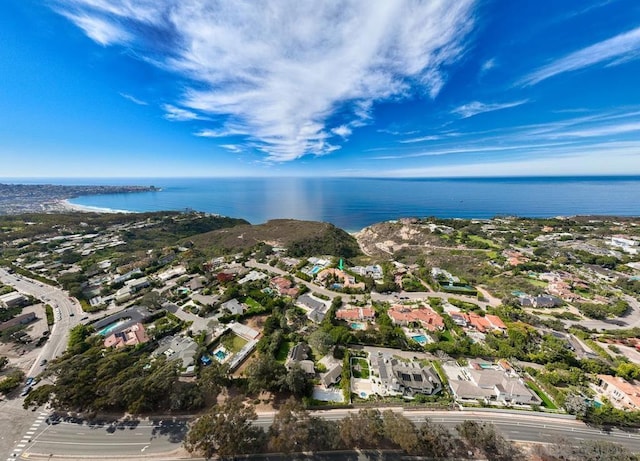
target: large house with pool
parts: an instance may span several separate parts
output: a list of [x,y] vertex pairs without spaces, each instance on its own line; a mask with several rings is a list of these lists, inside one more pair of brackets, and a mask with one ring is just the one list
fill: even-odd
[[401,360],[386,354],[379,354],[376,356],[371,356],[371,375],[372,389],[373,393],[383,396],[395,396],[400,395],[411,399],[420,394],[430,396],[441,392],[442,388],[442,384],[438,375],[431,366],[424,366],[414,361],[408,360]]

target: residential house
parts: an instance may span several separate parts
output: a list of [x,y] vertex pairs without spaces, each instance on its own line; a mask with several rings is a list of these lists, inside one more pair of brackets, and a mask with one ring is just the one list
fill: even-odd
[[471,362],[468,367],[461,367],[454,362],[447,362],[443,367],[449,379],[449,384],[455,398],[462,401],[481,400],[488,402],[492,401],[504,404],[533,405],[538,405],[542,402],[539,397],[525,385],[524,381],[511,369],[507,371],[503,368],[487,363]]
[[414,322],[421,324],[422,327],[430,331],[440,330],[444,329],[444,322],[441,316],[430,308],[422,307],[416,308],[400,305],[394,305],[388,310],[388,314],[394,324],[404,326]]
[[301,307],[307,311],[307,317],[313,321],[317,323],[321,322],[323,320],[328,308],[326,304],[310,296],[310,295],[305,294],[297,298],[296,304]]
[[336,311],[336,318],[340,320],[351,321],[373,321],[375,317],[375,312],[373,308],[369,307],[361,307],[347,306]]
[[309,350],[309,346],[304,343],[297,343],[289,352],[288,357],[285,363],[285,367],[289,370],[296,364],[300,366],[306,373],[311,374],[315,374],[315,369],[313,361],[308,359]]
[[111,347],[120,348],[126,346],[134,346],[148,342],[149,340],[144,327],[141,323],[137,323],[122,331],[115,333],[113,333],[105,338],[104,343],[104,347]]
[[504,332],[507,328],[503,321],[498,316],[489,314],[482,316],[473,312],[466,313],[462,312],[451,312],[450,315],[456,324],[472,328],[481,333],[485,333],[491,331],[497,331]]
[[295,285],[294,282],[284,277],[275,277],[270,280],[270,286],[275,290],[282,296],[289,296],[293,298],[297,297],[299,290]]
[[607,375],[598,375],[599,381],[599,387],[603,393],[610,401],[614,407],[625,410],[640,410],[640,385],[635,382],[632,383],[620,377],[616,377]]
[[221,308],[226,310],[232,315],[239,315],[243,314],[247,306],[237,300],[237,299],[233,298],[233,299],[221,304]]
[[253,270],[252,270],[237,282],[241,285],[246,283],[255,281],[262,280],[268,277],[267,274]]
[[199,347],[197,343],[192,339],[188,337],[180,337],[168,336],[161,339],[158,347],[152,354],[153,358],[164,354],[168,361],[180,360],[182,367],[187,375],[193,372],[193,366]]
[[365,288],[365,284],[361,282],[356,282],[354,277],[350,275],[339,269],[333,268],[328,268],[321,271],[317,274],[317,278],[320,283],[325,283],[332,278],[336,280],[339,285],[344,288],[348,288],[357,290],[361,290]]
[[541,307],[546,308],[552,308],[558,306],[562,303],[561,299],[555,296],[549,295],[541,295],[537,296],[521,296],[519,299],[521,307],[532,307],[537,308]]
[[430,366],[424,366],[412,361],[401,361],[389,355],[383,354],[371,358],[371,372],[372,389],[374,393],[384,396],[391,395],[401,395],[408,398],[414,398],[417,394],[430,395],[434,395],[438,393],[442,390],[442,384],[435,370]]

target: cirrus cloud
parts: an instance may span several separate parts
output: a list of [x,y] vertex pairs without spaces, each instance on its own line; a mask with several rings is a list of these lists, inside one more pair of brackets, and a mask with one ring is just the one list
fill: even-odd
[[371,122],[373,104],[380,101],[402,99],[424,94],[434,99],[445,83],[447,67],[465,54],[465,38],[474,25],[474,0],[448,1],[395,0],[317,2],[309,0],[264,1],[259,4],[246,0],[230,2],[203,0],[157,1],[143,0],[58,0],[56,8],[101,45],[118,44],[134,48],[136,53],[192,82],[172,105],[165,105],[166,117],[172,120],[215,119],[219,124],[197,132],[203,136],[225,132],[229,126],[273,161],[289,161],[307,154],[323,155],[337,149],[354,129]]

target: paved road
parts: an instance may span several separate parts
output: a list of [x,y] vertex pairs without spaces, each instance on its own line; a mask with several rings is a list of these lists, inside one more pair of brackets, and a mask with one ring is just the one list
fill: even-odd
[[[77,457],[118,458],[176,453],[176,459],[187,427],[185,421],[165,421],[161,422],[142,421],[136,424],[115,426],[107,424],[98,426],[62,422],[56,425],[44,425],[30,435],[31,440],[22,448],[21,456],[32,459],[38,455],[52,455],[56,458]],[[414,422],[419,424],[426,417],[451,429],[464,420],[478,420],[492,422],[508,439],[526,442],[549,442],[559,437],[563,437],[578,442],[582,440],[606,440],[622,444],[636,452],[640,452],[640,434],[618,431],[604,432],[598,429],[588,427],[566,415],[549,415],[530,413],[479,410],[449,412],[443,411],[405,410],[404,415]],[[314,412],[314,414],[329,420],[337,421],[357,410],[337,409]],[[256,424],[266,429],[272,423],[274,412],[259,414]],[[404,411],[394,407],[393,411]]]
[[160,422],[146,421],[112,424],[93,425],[64,422],[53,425],[46,424],[33,434],[31,440],[24,448],[22,454],[23,458],[33,458],[39,455],[51,455],[55,458],[62,459],[66,457],[97,457],[118,459],[123,457],[138,456],[147,456],[173,452],[181,448],[181,444],[187,430],[186,422],[169,420]]
[[80,304],[77,300],[70,298],[66,292],[58,288],[29,279],[17,274],[10,274],[4,269],[0,269],[0,281],[6,285],[10,285],[20,292],[40,299],[54,308],[54,316],[55,322],[49,338],[26,376],[36,376],[44,370],[45,366],[41,365],[43,360],[48,361],[61,355],[66,349],[70,329],[77,325],[84,314]]
[[640,327],[640,303],[637,299],[627,295],[623,295],[622,297],[629,305],[629,312],[625,316],[610,320],[588,320],[572,321],[568,320],[562,321],[568,326],[574,326],[578,325],[590,329],[594,329],[599,331],[604,330],[610,330],[627,329],[636,327]]
[[[474,303],[485,309],[492,304],[489,302],[478,301],[476,297],[442,292],[431,292],[403,292],[391,294],[385,294],[373,292],[370,295],[372,300],[379,301],[386,301],[392,303],[402,300],[424,300],[430,297],[436,297],[445,300],[453,298],[463,301]],[[353,295],[332,291],[311,282],[308,282],[298,278],[295,278],[298,284],[306,285],[313,292],[317,292],[332,299],[340,295],[345,301],[353,298],[360,301],[366,295]],[[290,275],[289,273],[278,268],[267,265],[269,264],[259,263],[254,260],[249,260],[244,264],[248,267],[260,269],[278,275]]]

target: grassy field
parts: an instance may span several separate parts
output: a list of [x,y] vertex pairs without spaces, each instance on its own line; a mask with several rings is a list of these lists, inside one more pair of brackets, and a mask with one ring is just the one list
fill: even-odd
[[248,341],[236,335],[231,333],[226,335],[221,341],[224,346],[230,351],[234,353],[238,352],[246,345]]
[[277,361],[283,363],[287,360],[287,356],[291,347],[292,343],[288,341],[286,341],[281,344],[277,352],[275,357]]
[[249,298],[246,298],[245,303],[249,308],[258,309],[262,309],[263,307],[262,305],[252,298],[251,297],[247,297]]
[[363,358],[358,358],[354,357],[351,362],[352,374],[353,378],[368,379],[370,374],[369,366],[367,360]]
[[530,381],[526,383],[528,387],[536,393],[540,397],[543,402],[544,407],[551,409],[556,409],[558,408],[551,400],[546,394],[546,393],[539,388],[534,382]]
[[500,247],[490,240],[476,235],[469,235],[469,240],[472,241],[481,242],[493,248],[500,249]]

